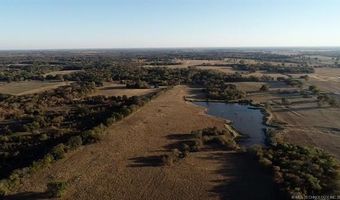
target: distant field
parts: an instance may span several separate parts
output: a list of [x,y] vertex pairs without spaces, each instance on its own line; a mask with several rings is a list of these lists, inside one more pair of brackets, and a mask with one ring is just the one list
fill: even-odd
[[1,83],[0,84],[0,93],[15,95],[21,95],[37,93],[57,88],[57,87],[69,84],[71,82],[66,82],[46,81],[19,81],[21,82]]
[[260,82],[236,82],[231,84],[235,84],[237,87],[239,89],[246,92],[252,92],[259,91],[259,90],[262,86],[262,85],[266,83]]
[[[248,95],[247,99],[251,99],[256,102],[261,103],[269,102],[272,106],[272,112],[275,120],[277,120],[286,124],[284,128],[283,135],[284,140],[296,144],[320,147],[335,155],[340,160],[340,150],[339,146],[340,142],[340,108],[333,108],[326,106],[319,107],[316,102],[316,97],[308,98],[302,98],[302,96],[298,94],[292,95],[275,93],[275,90],[281,89],[282,90],[292,90],[293,88],[288,87],[283,84],[277,84],[268,92],[259,92]],[[281,105],[281,100],[284,97],[292,104],[288,105]],[[248,89],[255,86],[246,86],[247,84],[244,87]],[[326,87],[328,82],[324,82]],[[317,86],[321,88],[320,85]]]
[[[221,60],[186,60],[178,59],[174,61],[182,64],[174,65],[163,65],[169,68],[187,68],[191,66],[199,65],[210,64],[228,64],[225,61]],[[147,65],[145,66],[151,67],[154,65]],[[162,66],[161,64],[160,66]]]
[[244,72],[232,69],[232,67],[216,66],[199,66],[196,68],[201,69],[215,70],[229,74],[234,74],[232,73],[238,72],[242,73]]
[[62,70],[60,71],[55,71],[44,74],[44,76],[51,75],[53,76],[58,75],[62,75],[69,74],[82,71],[84,70]]
[[284,131],[283,135],[286,141],[302,145],[315,146],[320,147],[330,152],[340,159],[340,151],[339,147],[340,141],[340,109],[338,108],[323,107],[319,108],[316,103],[304,103],[291,106],[287,109],[278,109],[274,111],[275,118],[288,124]]
[[132,96],[139,96],[147,94],[153,92],[157,91],[159,89],[129,89],[125,88],[125,84],[121,84],[105,83],[103,87],[101,87],[97,88],[96,92],[90,95],[93,96],[97,95],[112,96],[121,96],[125,95],[129,97]]
[[[333,57],[318,55],[314,55],[316,56],[308,56],[312,59],[311,60],[313,66],[326,65],[333,65],[335,62],[336,61],[331,58]],[[318,60],[315,60],[316,59]]]
[[232,74],[236,72],[237,72],[245,76],[251,76],[260,77],[265,75],[268,76],[275,78],[275,79],[279,77],[287,78],[288,76],[283,74],[277,73],[267,73],[263,71],[258,71],[253,73],[249,73],[245,71],[238,70],[234,70],[232,67],[218,66],[197,66],[197,68],[202,69],[208,69],[215,70],[226,73],[227,74]]
[[[275,66],[283,64],[280,62],[266,62],[253,59],[238,59],[230,58],[226,58],[222,60],[198,60],[182,59],[178,59],[174,61],[182,64],[174,65],[163,65],[170,68],[186,68],[192,66],[202,65],[202,67],[206,67],[203,65],[207,65],[207,67],[217,67],[215,66],[208,66],[208,65],[227,64],[238,64],[241,62],[243,62],[245,64],[253,64],[270,63],[270,64]],[[294,63],[291,63],[285,62],[286,65],[296,66],[298,64]],[[149,66],[153,66],[151,65],[146,65]]]
[[316,85],[318,87],[322,90],[330,92],[333,92],[337,94],[340,94],[340,68],[316,68],[314,74],[309,75],[310,77],[310,84]]

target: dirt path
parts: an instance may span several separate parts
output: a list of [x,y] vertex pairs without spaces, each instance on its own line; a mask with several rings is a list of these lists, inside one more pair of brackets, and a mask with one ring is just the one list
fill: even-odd
[[188,94],[189,88],[182,86],[178,86],[149,103],[133,115],[110,127],[110,133],[99,143],[85,147],[75,152],[68,154],[66,158],[55,163],[49,168],[40,171],[24,182],[17,192],[6,199],[37,199],[42,198],[47,182],[53,179],[70,180],[71,182],[63,199],[158,199],[219,199],[223,198],[242,199],[257,199],[270,199],[271,192],[270,177],[262,176],[259,169],[250,167],[249,163],[236,153],[223,151],[206,151],[192,154],[184,160],[170,167],[157,166],[155,159],[169,149],[179,135],[185,133],[210,126],[223,127],[223,121],[203,114],[203,109],[183,101],[183,96]]

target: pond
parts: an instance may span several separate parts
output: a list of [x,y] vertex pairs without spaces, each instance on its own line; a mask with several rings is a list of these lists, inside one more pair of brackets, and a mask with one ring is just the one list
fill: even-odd
[[234,103],[207,102],[194,102],[194,104],[208,108],[207,109],[207,114],[221,118],[231,121],[234,128],[242,134],[246,135],[247,137],[243,139],[239,142],[241,146],[249,147],[253,145],[265,145],[265,134],[264,130],[268,127],[263,124],[263,114],[260,109],[257,109],[256,107],[244,104]]

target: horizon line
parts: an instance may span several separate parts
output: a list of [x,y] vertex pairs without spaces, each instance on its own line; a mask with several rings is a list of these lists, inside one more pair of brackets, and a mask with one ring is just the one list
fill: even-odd
[[315,49],[326,48],[335,49],[340,48],[340,44],[339,46],[330,46],[324,45],[326,46],[234,46],[226,47],[228,46],[222,47],[111,47],[104,47],[94,48],[90,47],[78,48],[24,48],[4,49],[0,49],[0,51],[58,51],[77,50],[150,50],[173,49],[273,49],[300,48],[304,48],[308,49],[317,48]]

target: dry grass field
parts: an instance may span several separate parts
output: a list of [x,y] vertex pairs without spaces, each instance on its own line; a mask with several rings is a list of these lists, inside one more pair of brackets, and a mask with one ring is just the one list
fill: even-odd
[[80,72],[84,70],[62,70],[60,71],[55,71],[44,74],[44,76],[51,75],[53,76],[58,75],[62,75],[69,74],[77,72]]
[[205,69],[216,70],[224,73],[231,74],[236,73],[234,72],[244,73],[244,72],[232,69],[232,67],[216,66],[197,66],[198,69]]
[[332,92],[338,94],[340,94],[340,68],[316,68],[314,74],[309,75],[310,77],[310,84],[316,85],[319,88],[324,91]]
[[159,166],[155,160],[170,149],[174,143],[191,131],[211,126],[224,127],[224,121],[205,115],[202,108],[183,100],[184,96],[188,95],[192,90],[184,86],[177,86],[146,105],[138,111],[122,121],[111,126],[108,133],[101,142],[88,146],[67,155],[65,159],[58,161],[48,168],[39,171],[31,177],[26,179],[17,191],[6,199],[22,199],[26,197],[41,197],[46,188],[46,183],[53,179],[66,180],[70,182],[65,195],[62,199],[76,200],[97,199],[109,200],[114,199],[181,199],[186,200],[209,199],[276,199],[271,177],[266,175],[254,162],[233,151],[225,151],[208,149],[195,153],[190,154],[187,158],[171,166]]
[[[311,65],[315,66],[330,65],[334,64],[335,60],[332,59],[332,57],[320,55],[315,55],[311,56],[307,56],[311,58],[310,63],[311,61]],[[318,60],[315,60],[316,59]]]
[[232,69],[232,67],[218,66],[197,66],[197,68],[202,69],[207,69],[219,71],[228,74],[232,74],[237,72],[245,76],[251,76],[260,77],[265,75],[268,76],[275,78],[275,79],[279,77],[287,78],[288,76],[283,74],[277,73],[267,73],[263,71],[258,71],[253,73],[249,73],[245,71],[237,70]]
[[125,86],[125,84],[118,84],[108,83],[104,83],[104,86],[100,87],[97,88],[95,93],[91,94],[91,96],[101,95],[108,96],[121,96],[125,95],[129,97],[132,96],[139,96],[154,92],[158,90],[159,89],[127,89]]
[[274,109],[274,115],[276,119],[287,124],[283,133],[285,140],[292,143],[303,145],[314,146],[319,147],[326,150],[334,155],[340,160],[340,108],[334,108],[326,107],[318,108],[317,103],[302,103],[304,104],[299,104],[285,108],[278,108]]
[[21,95],[37,93],[49,90],[54,89],[61,86],[70,84],[70,82],[65,82],[47,81],[19,81],[21,82],[1,83],[0,86],[0,93],[15,95]]
[[234,82],[231,84],[235,84],[237,87],[239,89],[246,92],[258,92],[262,86],[262,85],[266,84],[262,82]]

